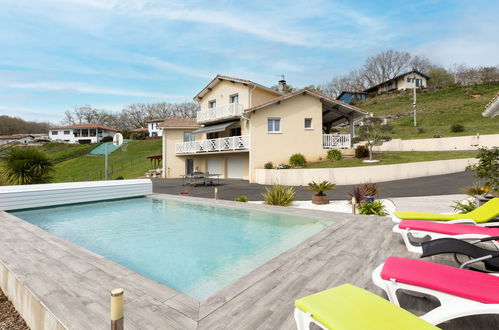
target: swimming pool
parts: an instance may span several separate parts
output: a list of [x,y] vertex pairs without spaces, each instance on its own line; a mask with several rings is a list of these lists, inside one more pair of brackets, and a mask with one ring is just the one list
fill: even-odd
[[122,265],[196,299],[202,300],[261,265],[323,229],[328,225],[325,221],[313,218],[306,218],[262,211],[233,208],[142,197],[137,198],[15,211],[10,213],[43,229]]

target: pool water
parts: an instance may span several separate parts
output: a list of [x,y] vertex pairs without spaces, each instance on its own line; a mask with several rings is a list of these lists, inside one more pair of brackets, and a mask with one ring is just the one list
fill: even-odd
[[10,213],[56,235],[85,248],[194,298],[202,300],[261,265],[323,229],[328,225],[322,220],[251,210],[231,208],[142,197],[129,199],[15,211]]

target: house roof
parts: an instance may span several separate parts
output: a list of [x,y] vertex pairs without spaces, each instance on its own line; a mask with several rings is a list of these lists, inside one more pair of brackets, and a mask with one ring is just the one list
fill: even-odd
[[129,131],[130,132],[141,132],[148,131],[148,129],[146,128],[136,128]]
[[494,117],[499,115],[499,92],[498,92],[485,107],[485,111],[483,111],[482,115],[486,117]]
[[221,81],[225,80],[243,84],[248,85],[252,85],[265,90],[273,93],[277,95],[281,95],[281,93],[263,85],[256,83],[252,81],[239,78],[226,76],[218,74],[218,75],[205,86],[193,99],[193,100],[198,101],[198,100],[203,98],[211,89]]
[[50,130],[53,129],[77,129],[96,128],[100,128],[105,130],[114,131],[118,131],[117,129],[109,127],[104,125],[96,124],[75,124],[77,125],[59,126],[50,128]]
[[147,120],[146,123],[162,122],[166,119],[150,119],[152,120]]
[[371,92],[375,90],[378,87],[384,84],[389,83],[409,74],[416,73],[422,76],[428,80],[429,80],[432,78],[428,76],[419,71],[415,70],[411,70],[411,71],[406,72],[395,77],[391,79],[389,79],[376,85],[364,90],[364,92]]
[[362,115],[367,115],[367,112],[359,108],[343,102],[323,94],[316,91],[311,90],[307,88],[305,88],[271,99],[265,102],[255,106],[251,108],[246,109],[245,112],[252,112],[257,110],[290,98],[300,95],[309,95],[317,98],[348,109],[353,111]]
[[34,135],[30,134],[11,134],[13,135],[8,135],[0,136],[0,139],[3,140],[17,139],[21,139],[27,137],[34,137]]
[[367,95],[368,93],[360,91],[341,91],[341,92],[336,99],[338,100],[341,96],[348,93],[349,94],[360,94]]
[[196,118],[186,118],[175,117],[164,120],[161,124],[160,124],[156,127],[165,128],[194,128],[199,127],[201,126],[197,124],[197,122]]

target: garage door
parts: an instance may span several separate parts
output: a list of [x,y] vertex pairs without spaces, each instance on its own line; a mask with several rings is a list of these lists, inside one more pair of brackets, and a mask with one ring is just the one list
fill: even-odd
[[242,179],[244,175],[244,170],[245,157],[232,157],[234,158],[229,158],[227,161],[227,177],[229,178],[233,178]]
[[208,172],[212,174],[222,174],[222,159],[220,158],[209,158],[208,160],[207,169],[208,167]]

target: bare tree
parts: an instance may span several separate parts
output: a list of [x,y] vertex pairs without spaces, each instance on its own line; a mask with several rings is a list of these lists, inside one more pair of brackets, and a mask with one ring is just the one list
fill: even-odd
[[424,56],[417,55],[413,57],[412,58],[409,64],[411,69],[414,70],[421,72],[426,74],[429,71],[436,68],[436,65],[431,62],[428,58]]
[[365,78],[370,86],[373,86],[393,78],[402,73],[409,70],[410,66],[411,55],[406,52],[401,52],[393,50],[386,50],[374,56],[368,57],[363,67],[363,73]]

